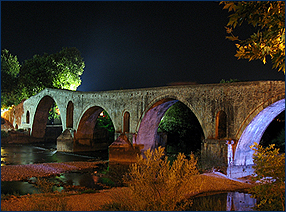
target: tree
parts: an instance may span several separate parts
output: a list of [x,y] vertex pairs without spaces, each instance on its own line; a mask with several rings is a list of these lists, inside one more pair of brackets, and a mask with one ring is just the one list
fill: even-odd
[[253,197],[259,200],[256,206],[256,209],[262,211],[274,211],[278,210],[285,211],[285,153],[279,154],[279,148],[275,148],[275,144],[272,144],[265,148],[256,143],[250,147],[254,152],[253,157],[253,161],[255,165],[253,167],[256,175],[254,181],[259,180],[260,183],[256,184],[250,191],[253,195]]
[[51,55],[45,54],[42,56],[36,55],[31,59],[25,61],[20,70],[19,79],[23,96],[23,98],[28,98],[36,94],[46,88],[56,88],[61,89],[76,90],[81,83],[80,77],[84,70],[85,65],[80,53],[78,49],[73,47],[71,48],[64,48],[59,52]]
[[[268,56],[270,56],[273,65],[273,69],[278,69],[278,72],[282,70],[285,75],[285,1],[236,1],[234,2],[226,1],[219,4],[224,4],[223,9],[228,9],[229,12],[234,11],[229,17],[229,21],[226,28],[227,32],[231,36],[227,36],[228,39],[236,42],[237,52],[235,56],[239,59],[249,59],[249,61],[257,59],[261,60],[265,64]],[[254,27],[256,31],[248,38],[244,40],[241,40],[233,34],[233,29],[244,24],[242,23],[246,22]]]
[[20,95],[18,91],[18,76],[20,69],[20,64],[17,58],[17,56],[12,56],[7,49],[5,49],[1,51],[1,108],[7,108],[10,106],[19,104],[21,100]]
[[54,73],[53,78],[53,86],[57,88],[72,90],[76,90],[79,85],[81,84],[81,80],[80,77],[82,74],[84,70],[85,65],[78,49],[74,48],[63,48],[60,52],[52,55],[51,56],[54,64],[55,62],[57,72]]

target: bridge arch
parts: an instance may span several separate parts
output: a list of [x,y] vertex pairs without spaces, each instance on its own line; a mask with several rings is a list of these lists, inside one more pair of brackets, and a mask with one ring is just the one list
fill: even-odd
[[[153,149],[161,145],[160,142],[160,138],[159,138],[157,133],[158,127],[161,121],[161,120],[169,108],[173,106],[176,102],[181,102],[185,105],[190,109],[190,107],[183,102],[176,99],[172,96],[165,96],[158,99],[158,98],[154,101],[151,102],[154,104],[149,104],[149,106],[147,110],[142,114],[140,125],[137,134],[136,144],[143,144],[144,146],[142,150],[143,151],[145,151],[150,148]],[[195,117],[199,120],[196,115],[196,114],[193,113]]]
[[[34,117],[32,126],[32,130],[31,135],[36,138],[44,138],[45,134],[45,131],[49,113],[49,110],[54,102],[58,105],[60,112],[61,110],[61,106],[57,104],[56,100],[50,96],[48,95],[46,95],[42,97],[38,103],[37,106]],[[62,115],[61,118],[61,123],[63,123],[62,120]]]
[[250,146],[254,144],[254,142],[259,143],[265,131],[274,118],[284,111],[285,111],[285,99],[282,99],[272,104],[264,109],[260,112],[254,118],[245,129],[242,134],[238,142],[234,157],[234,165],[252,165],[253,163],[253,158],[252,158],[254,151],[250,149]]
[[[84,111],[78,123],[77,129],[74,135],[75,140],[77,144],[88,145],[93,146],[92,142],[94,139],[95,132],[94,132],[98,117],[103,111],[106,111],[108,113],[103,107],[99,106],[91,106]],[[106,148],[108,147],[105,144]],[[114,126],[113,122],[112,122],[113,126]],[[112,120],[112,118],[111,117],[111,122]]]
[[249,113],[244,120],[243,120],[238,129],[236,132],[235,138],[237,138],[237,141],[242,135],[242,134],[251,121],[263,110],[267,107],[276,102],[280,100],[286,99],[285,98],[285,93],[280,93],[276,95],[271,97],[271,98],[266,99],[266,100],[261,102],[255,107]]

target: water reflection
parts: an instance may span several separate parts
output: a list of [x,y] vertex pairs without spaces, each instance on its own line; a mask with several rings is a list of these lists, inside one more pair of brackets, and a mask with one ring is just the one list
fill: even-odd
[[1,194],[16,194],[23,195],[37,193],[39,192],[38,189],[31,184],[27,182],[15,181],[4,181],[2,182],[1,183]]
[[[94,174],[94,170],[91,170],[87,172],[79,172],[81,171],[75,172],[65,173],[57,175],[58,176],[49,177],[48,180],[56,185],[53,189],[59,191],[65,190],[64,189],[64,185],[77,186],[84,187],[88,189],[89,188],[93,189],[98,188],[98,184],[96,186],[97,178]],[[23,195],[36,193],[40,193],[40,190],[34,186],[34,184],[37,180],[37,178],[33,177],[29,179],[29,182],[17,181],[7,181],[1,182],[1,194],[16,194]],[[101,170],[101,167],[97,168]]]
[[190,209],[190,211],[253,211],[253,207],[255,206],[256,202],[255,198],[251,198],[251,194],[240,192],[229,192],[227,193],[223,193],[211,195],[200,197],[194,198],[193,203],[193,204]]
[[1,166],[9,165],[30,164],[40,163],[61,162],[79,161],[96,160],[108,160],[108,151],[86,152],[75,153],[71,153],[57,152],[56,149],[56,145],[52,144],[42,144],[42,146],[38,145],[39,146],[27,145],[17,145],[1,146]]

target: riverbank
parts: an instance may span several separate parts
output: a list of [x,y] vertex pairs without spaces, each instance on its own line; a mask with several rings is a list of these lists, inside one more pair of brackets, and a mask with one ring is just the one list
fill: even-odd
[[[28,211],[35,210],[38,204],[55,204],[55,206],[61,205],[62,209],[70,211],[91,211],[102,210],[102,206],[113,202],[114,197],[120,192],[128,193],[128,188],[124,187],[115,188],[100,190],[96,193],[63,192],[62,193],[46,194],[37,194],[18,196],[11,196],[6,199],[1,199],[1,210],[10,211]],[[32,164],[26,165],[14,165],[1,167],[1,180],[9,181],[17,179],[26,179],[30,177],[37,177],[50,176],[54,174],[57,174],[72,170],[80,170],[94,168],[98,165],[99,162],[67,162],[65,163]],[[194,178],[198,184],[198,189],[194,192],[186,191],[187,197],[191,197],[203,195],[203,194],[213,192],[219,192],[236,191],[250,188],[255,184],[250,183],[245,180],[231,179],[221,173],[215,172],[213,173],[206,173],[199,175]]]
[[26,180],[32,177],[46,177],[55,175],[70,171],[79,170],[91,169],[96,168],[99,164],[103,164],[109,162],[107,161],[100,161],[98,162],[74,162],[52,163],[31,164],[23,165],[13,165],[1,166],[1,181],[15,181]]

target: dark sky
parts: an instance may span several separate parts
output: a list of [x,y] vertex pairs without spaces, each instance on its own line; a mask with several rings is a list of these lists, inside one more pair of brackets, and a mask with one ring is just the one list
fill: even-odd
[[[82,2],[59,2],[21,2],[1,1],[1,49],[8,49],[12,55],[16,55],[21,63],[37,54],[49,53],[50,54],[58,52],[64,47],[76,47],[81,53],[86,65],[79,91],[93,91],[164,86],[174,82],[218,83],[222,79],[235,79],[251,81],[262,80],[285,80],[284,73],[272,69],[271,63],[264,64],[260,61],[237,60],[235,56],[236,48],[233,42],[225,39],[227,35],[224,27],[227,23],[229,13],[217,2],[195,2],[191,1],[177,2],[131,2],[98,2],[94,1]],[[234,32],[242,38],[246,38],[253,28],[245,25]]]

